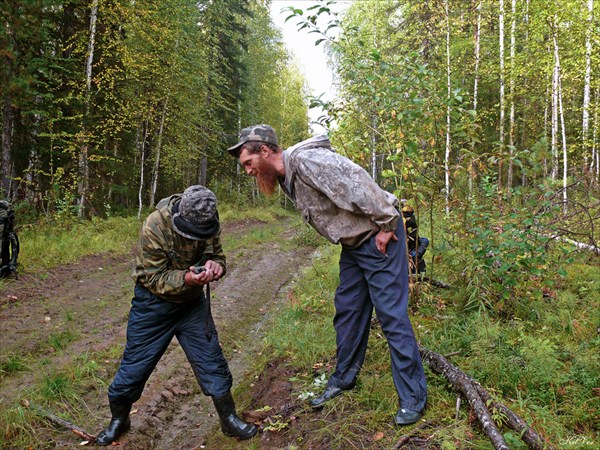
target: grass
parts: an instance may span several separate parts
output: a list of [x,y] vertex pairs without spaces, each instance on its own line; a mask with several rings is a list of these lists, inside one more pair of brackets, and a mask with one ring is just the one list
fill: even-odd
[[[555,279],[552,297],[544,298],[539,290],[532,290],[520,305],[510,305],[515,315],[508,317],[490,314],[485,310],[465,310],[461,286],[451,291],[439,290],[427,285],[419,286],[417,299],[413,295],[411,311],[418,340],[427,347],[442,354],[460,351],[451,361],[476,379],[559,448],[596,448],[600,441],[600,427],[597,420],[600,409],[598,390],[600,383],[600,340],[597,329],[600,318],[600,268],[582,254],[573,254],[565,277]],[[284,357],[290,366],[297,368],[298,396],[322,391],[319,374],[327,378],[334,368],[326,365],[335,353],[334,331],[332,325],[334,292],[337,281],[337,262],[339,250],[332,246],[324,246],[322,255],[289,292],[289,304],[276,319],[267,337],[268,353],[271,357]],[[324,410],[334,420],[318,425],[319,432],[333,448],[345,448],[349,435],[356,443],[365,442],[365,434],[370,436],[380,429],[386,433],[380,444],[393,446],[400,432],[388,426],[397,407],[395,390],[391,378],[387,345],[377,328],[371,332],[367,358],[356,388]],[[429,389],[428,409],[425,418],[436,421],[435,431],[423,432],[428,436],[433,434],[434,443],[445,449],[488,449],[490,444],[477,426],[472,425],[466,401],[455,419],[456,394],[449,388],[446,380],[432,373],[426,367]],[[526,448],[516,433],[504,428],[503,435],[511,448]],[[365,425],[366,430],[356,431],[356,423]],[[323,364],[314,376],[313,364]],[[441,273],[448,268],[440,265]]]
[[[31,410],[22,406],[21,401],[26,399],[91,430],[97,426],[98,419],[82,408],[87,396],[106,395],[107,384],[114,375],[123,351],[123,342],[99,352],[86,352],[71,358],[65,358],[67,346],[81,338],[80,330],[76,329],[78,321],[75,312],[65,312],[61,326],[44,339],[35,354],[13,354],[3,356],[0,362],[0,378],[8,390],[11,377],[19,376],[26,380],[27,389],[18,392],[10,405],[3,404],[4,408],[0,414],[0,448],[36,448],[52,447],[52,439],[48,437],[45,422]],[[72,219],[60,224],[52,223],[42,223],[19,231],[21,243],[20,269],[27,272],[48,270],[57,266],[76,262],[85,255],[104,252],[126,254],[137,244],[139,225],[136,216],[82,222]],[[249,249],[257,245],[274,241],[283,230],[282,219],[294,218],[298,220],[296,215],[279,208],[272,207],[242,211],[232,209],[225,205],[220,208],[222,221],[255,220],[272,223],[272,227],[257,227],[243,236],[224,235],[226,251]],[[95,303],[95,308],[106,307],[100,304],[109,300],[104,299]]]
[[19,262],[19,270],[25,270],[31,273],[38,272],[78,261],[85,255],[109,252],[116,254],[127,254],[138,240],[140,223],[134,215],[130,217],[114,217],[106,219],[95,219],[85,222],[81,222],[74,219],[60,223],[42,223],[35,227],[19,230],[20,247]]

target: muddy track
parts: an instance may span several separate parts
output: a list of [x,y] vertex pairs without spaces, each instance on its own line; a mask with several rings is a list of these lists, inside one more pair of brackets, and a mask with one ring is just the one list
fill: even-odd
[[[58,372],[84,358],[103,354],[106,359],[97,362],[99,367],[95,376],[110,384],[118,365],[125,340],[126,321],[133,287],[130,275],[133,252],[125,256],[96,255],[87,257],[76,264],[52,270],[45,274],[22,274],[18,281],[6,283],[0,293],[0,356],[3,360],[12,355],[18,355],[30,361],[44,360],[43,370],[49,373]],[[250,399],[240,387],[250,374],[256,354],[261,349],[263,328],[269,315],[282,301],[281,291],[298,271],[309,262],[312,248],[300,248],[290,243],[296,234],[289,225],[275,240],[263,245],[241,248],[228,252],[228,276],[212,285],[212,309],[221,342],[234,377],[234,391],[241,407]],[[183,352],[174,340],[149,380],[142,397],[134,406],[131,431],[120,440],[120,449],[198,449],[218,427],[212,402],[202,395]],[[72,412],[71,419],[95,435],[110,418],[105,388],[95,386],[81,397],[81,407]],[[0,409],[9,408],[25,396],[35,377],[35,368],[0,378]],[[64,431],[47,426],[42,422],[38,431],[40,447],[79,448],[80,439]],[[242,240],[251,228],[270,226],[265,224],[236,222],[226,226],[223,235],[226,249],[228,239]]]

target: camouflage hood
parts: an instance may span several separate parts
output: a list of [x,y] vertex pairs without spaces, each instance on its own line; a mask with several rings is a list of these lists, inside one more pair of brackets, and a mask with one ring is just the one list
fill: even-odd
[[289,152],[320,148],[321,149],[326,149],[331,151],[335,151],[332,146],[327,134],[312,137],[294,145],[287,150]]

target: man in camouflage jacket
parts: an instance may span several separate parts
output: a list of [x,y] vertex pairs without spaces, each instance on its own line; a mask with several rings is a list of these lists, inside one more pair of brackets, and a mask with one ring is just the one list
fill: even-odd
[[301,212],[303,219],[331,242],[342,246],[340,261],[340,282],[334,298],[335,309],[334,326],[336,331],[337,357],[336,369],[329,379],[324,393],[310,402],[315,409],[347,390],[353,388],[365,358],[372,313],[374,307],[390,348],[393,378],[399,398],[399,409],[395,417],[395,424],[406,425],[419,421],[425,408],[427,393],[425,375],[413,330],[408,315],[408,267],[405,231],[398,209],[398,201],[395,196],[381,189],[361,167],[333,151],[327,136],[318,136],[302,142],[284,151],[278,146],[276,134],[272,127],[263,124],[241,129],[238,143],[227,150],[243,165],[247,174],[257,177],[259,188],[267,195],[272,194],[278,184]]
[[226,271],[226,260],[220,241],[220,226],[214,193],[203,186],[197,185],[186,189],[183,194],[176,194],[161,200],[143,224],[140,235],[140,247],[133,274],[136,283],[127,328],[127,341],[121,364],[108,392],[112,418],[110,424],[97,437],[97,444],[109,445],[130,427],[129,414],[133,403],[139,399],[147,380],[175,335],[192,367],[203,393],[212,397],[220,418],[222,431],[226,434],[244,439],[252,437],[258,431],[254,425],[244,422],[236,415],[234,402],[230,392],[232,377],[226,360],[221,349],[210,311],[210,303],[204,293],[204,286],[222,277]]

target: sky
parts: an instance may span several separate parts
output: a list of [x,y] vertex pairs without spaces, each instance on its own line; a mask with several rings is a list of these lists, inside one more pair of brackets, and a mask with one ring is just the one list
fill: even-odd
[[[309,34],[307,30],[297,31],[297,21],[293,19],[285,22],[286,17],[290,15],[289,11],[281,12],[284,8],[292,6],[305,11],[309,7],[318,3],[314,1],[306,0],[289,1],[285,0],[272,0],[270,13],[273,22],[283,33],[284,42],[289,51],[297,57],[298,64],[308,83],[312,95],[317,96],[324,93],[323,99],[330,100],[335,97],[335,91],[331,69],[327,65],[327,57],[325,53],[323,44],[315,46],[315,40],[319,38],[317,34]],[[315,120],[324,112],[314,109],[309,111],[310,120]],[[318,125],[312,125],[313,133],[321,133],[325,130]],[[345,2],[338,2],[335,6],[339,10],[345,7]]]

